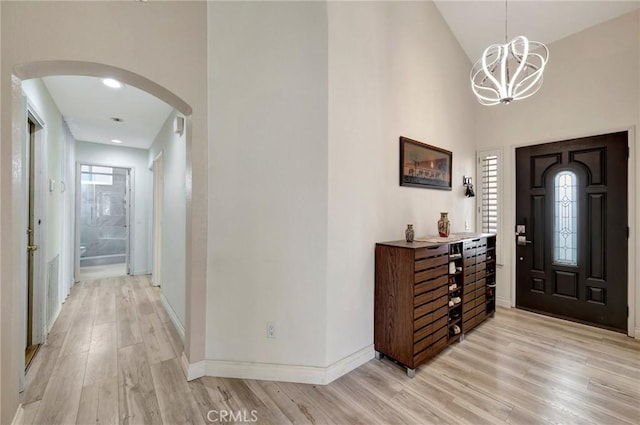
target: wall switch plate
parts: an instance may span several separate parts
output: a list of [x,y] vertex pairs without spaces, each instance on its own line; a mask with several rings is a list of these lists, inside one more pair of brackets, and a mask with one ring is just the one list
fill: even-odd
[[266,329],[267,334],[267,338],[276,338],[276,326],[275,322],[267,322]]

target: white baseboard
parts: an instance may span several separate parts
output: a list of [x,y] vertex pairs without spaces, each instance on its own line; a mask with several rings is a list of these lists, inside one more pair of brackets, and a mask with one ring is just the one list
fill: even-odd
[[635,328],[635,336],[634,334],[635,339],[639,339],[640,341],[640,328]]
[[166,298],[163,292],[161,290],[160,295],[160,300],[162,305],[167,313],[180,337],[184,344],[185,336],[185,329],[184,327],[178,318],[175,312]]
[[24,409],[22,405],[20,403],[11,423],[11,425],[21,425],[24,421]]
[[326,375],[327,378],[326,385],[346,374],[366,363],[370,360],[374,358],[375,352],[373,343],[372,344],[334,363],[327,368]]
[[205,376],[205,371],[206,365],[204,360],[191,364],[190,365],[189,361],[183,351],[181,358],[181,362],[183,371],[188,382],[199,378]]
[[210,360],[205,360],[205,376],[276,381],[326,385],[370,360],[374,357],[374,345],[370,345],[338,361],[327,367],[288,365],[277,364]]
[[512,307],[511,302],[511,300],[507,298],[497,297],[496,298],[496,304],[497,306],[506,308],[510,308]]

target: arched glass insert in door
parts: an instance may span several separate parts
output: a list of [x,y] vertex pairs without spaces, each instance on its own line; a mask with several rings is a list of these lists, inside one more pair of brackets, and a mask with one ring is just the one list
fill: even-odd
[[577,215],[578,211],[577,194],[577,178],[576,174],[570,171],[561,171],[554,177],[554,216],[553,239],[554,243],[553,258],[554,263],[570,265],[577,265]]

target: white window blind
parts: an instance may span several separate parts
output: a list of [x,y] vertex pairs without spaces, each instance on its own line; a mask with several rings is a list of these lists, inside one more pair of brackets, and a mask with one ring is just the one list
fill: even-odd
[[481,152],[479,156],[480,180],[480,203],[479,207],[480,225],[482,232],[493,233],[498,233],[499,211],[499,170],[500,164],[498,152]]

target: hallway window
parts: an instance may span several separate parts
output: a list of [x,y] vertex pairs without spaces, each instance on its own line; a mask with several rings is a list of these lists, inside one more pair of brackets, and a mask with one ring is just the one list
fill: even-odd
[[554,177],[554,229],[553,227],[554,242],[553,257],[554,263],[570,265],[577,265],[577,178],[576,174],[570,171],[561,171]]
[[81,165],[81,184],[106,185],[113,185],[113,167],[107,167],[87,165]]

